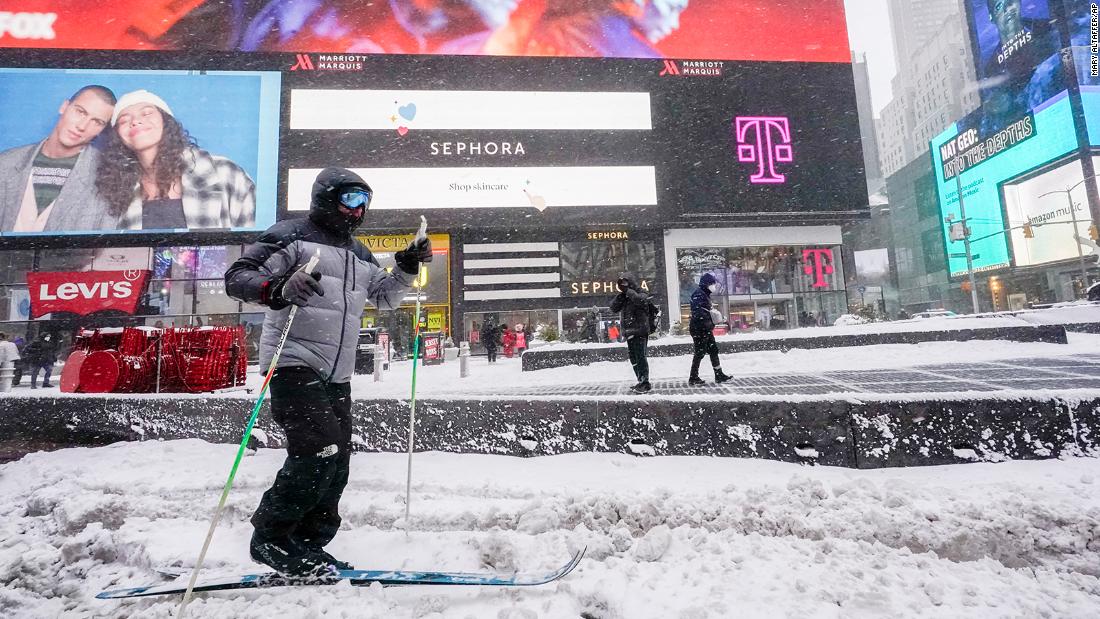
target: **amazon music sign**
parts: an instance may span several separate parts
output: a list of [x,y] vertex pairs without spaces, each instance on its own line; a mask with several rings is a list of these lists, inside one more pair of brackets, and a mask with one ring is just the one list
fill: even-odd
[[36,319],[49,313],[60,312],[84,315],[102,311],[116,311],[128,314],[134,314],[151,273],[147,270],[128,270],[124,271],[48,272],[33,272],[26,274],[31,306],[31,318]]

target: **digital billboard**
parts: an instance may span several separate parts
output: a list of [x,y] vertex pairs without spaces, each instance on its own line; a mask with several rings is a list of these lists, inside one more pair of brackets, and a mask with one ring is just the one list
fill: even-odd
[[[336,161],[366,177],[376,193],[367,226],[399,229],[411,225],[409,211],[420,212],[441,225],[528,227],[630,222],[638,226],[700,222],[850,217],[867,209],[861,145],[850,64],[827,64],[556,58],[417,57],[302,54],[287,59],[284,77],[287,124],[282,137],[287,217],[307,211],[311,184],[318,171]],[[799,83],[797,98],[775,84]]]
[[1091,220],[1082,164],[1075,159],[1007,182],[1003,188],[1006,214],[1011,222],[1031,223],[1030,237],[1021,229],[1012,230],[1010,237],[1015,266],[1030,266],[1079,257],[1076,237],[1087,238]]
[[850,62],[843,0],[820,0],[810,5],[798,0],[636,0],[623,2],[562,0],[391,0],[383,3],[364,0],[100,0],[92,3],[67,0],[21,0],[15,8],[0,4],[0,47],[33,47],[130,50],[212,50],[233,51],[495,55]]
[[981,126],[984,130],[991,131],[1002,127],[1066,89],[1067,85],[1061,61],[1061,35],[1058,29],[1060,0],[965,0],[968,8],[976,74],[982,102]]
[[182,232],[199,233],[262,230],[274,223],[279,121],[280,73],[272,71],[218,71],[105,69],[90,60],[77,69],[0,68],[0,237]]
[[957,183],[961,183],[965,210],[972,238],[988,237],[971,243],[974,269],[979,272],[1009,267],[1011,262],[1007,236],[1000,231],[1026,222],[1006,217],[1002,202],[1002,187],[1004,183],[1059,160],[1078,148],[1068,93],[1062,93],[1000,131],[991,133],[983,131],[978,112],[951,126],[931,142],[931,149],[944,235],[947,243],[949,273],[954,277],[966,274],[967,266],[962,242],[951,242],[950,225],[961,220]]

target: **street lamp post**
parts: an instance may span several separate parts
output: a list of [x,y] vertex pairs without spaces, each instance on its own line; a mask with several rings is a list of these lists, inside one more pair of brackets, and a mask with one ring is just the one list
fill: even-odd
[[961,174],[956,173],[956,177],[957,192],[959,203],[961,222],[963,229],[963,239],[967,264],[968,279],[970,287],[973,313],[977,315],[980,311],[977,291],[975,283],[970,238],[970,232],[966,215],[961,182]]
[[1078,221],[1075,207],[1072,197],[1072,191],[1081,185],[1090,180],[1100,177],[1100,175],[1094,175],[1083,179],[1065,190],[1055,190],[1039,195],[1038,198],[1040,199],[1049,195],[1062,193],[1066,195],[1072,221],[1074,243],[1077,249],[1083,289],[1087,289],[1089,284],[1084,254],[1082,250],[1081,243],[1078,239],[1079,233],[1077,225]]

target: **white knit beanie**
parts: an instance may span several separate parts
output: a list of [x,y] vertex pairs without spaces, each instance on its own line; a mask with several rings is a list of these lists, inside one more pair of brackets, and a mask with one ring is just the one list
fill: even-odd
[[166,102],[158,96],[146,90],[142,89],[127,93],[120,98],[115,105],[110,125],[114,126],[117,122],[118,117],[123,110],[133,105],[143,103],[151,104],[172,116],[172,112]]

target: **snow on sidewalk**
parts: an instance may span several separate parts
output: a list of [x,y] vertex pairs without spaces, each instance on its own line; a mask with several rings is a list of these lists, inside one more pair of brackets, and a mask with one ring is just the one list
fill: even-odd
[[[578,618],[865,617],[1094,617],[1100,615],[1100,460],[1080,459],[864,471],[793,465],[768,461],[684,457],[636,458],[619,454],[575,454],[532,459],[429,453],[416,455],[411,536],[394,528],[403,511],[405,458],[397,454],[356,454],[343,506],[344,526],[329,550],[364,567],[469,570],[548,569],[566,560],[571,550],[587,544],[589,553],[576,572],[558,583],[534,589],[358,588],[347,586],[201,594],[189,609],[194,617]],[[0,613],[4,617],[173,617],[178,598],[107,602],[93,598],[101,589],[157,582],[152,566],[190,563],[198,551],[235,447],[188,441],[134,443],[36,454],[0,467]],[[258,569],[247,559],[248,517],[282,461],[282,452],[265,450],[245,460],[208,559],[209,573]]]
[[[825,371],[869,371],[945,363],[973,363],[1006,359],[1065,356],[1100,353],[1100,334],[1069,333],[1069,344],[1025,343],[1006,341],[933,342],[816,349],[793,349],[788,352],[768,351],[720,355],[725,372],[735,376],[769,374],[813,374]],[[636,382],[628,362],[607,362],[522,372],[519,358],[507,358],[500,355],[498,363],[489,364],[484,356],[470,358],[470,377],[460,378],[459,361],[452,360],[439,365],[418,365],[418,396],[427,397],[496,394],[507,397],[522,388],[592,383],[596,382],[632,384]],[[393,362],[381,382],[375,382],[373,375],[357,375],[352,378],[353,398],[407,398],[410,392],[412,362]],[[687,379],[691,359],[689,355],[650,359],[651,379],[656,380]],[[57,388],[30,390],[25,383],[9,392],[16,396],[63,397],[85,397],[81,394],[61,394]],[[171,394],[179,398],[253,397],[243,391],[232,391],[221,394]],[[263,380],[257,366],[251,366],[247,383],[254,395]],[[119,394],[127,398],[157,397],[144,394]],[[703,376],[708,377],[709,363],[704,362]]]

